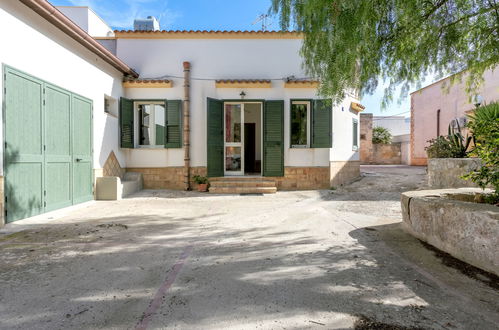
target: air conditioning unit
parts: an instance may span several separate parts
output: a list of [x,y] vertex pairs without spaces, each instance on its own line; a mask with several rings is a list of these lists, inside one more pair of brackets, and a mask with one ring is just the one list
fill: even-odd
[[452,120],[450,124],[453,129],[458,129],[458,127],[462,129],[465,127],[468,121],[466,116],[462,116],[464,117],[459,117]]

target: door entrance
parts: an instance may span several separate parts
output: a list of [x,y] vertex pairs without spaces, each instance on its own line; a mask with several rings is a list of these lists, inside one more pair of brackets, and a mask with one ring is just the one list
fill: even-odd
[[259,102],[246,102],[242,103],[234,102],[224,102],[224,176],[231,176],[254,175],[261,175],[261,128],[262,104]]

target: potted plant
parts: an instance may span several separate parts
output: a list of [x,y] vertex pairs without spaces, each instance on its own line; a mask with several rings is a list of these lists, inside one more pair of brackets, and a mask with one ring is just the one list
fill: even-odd
[[196,175],[192,177],[197,185],[197,190],[200,192],[207,192],[208,190],[208,184],[209,186],[208,178],[204,176]]

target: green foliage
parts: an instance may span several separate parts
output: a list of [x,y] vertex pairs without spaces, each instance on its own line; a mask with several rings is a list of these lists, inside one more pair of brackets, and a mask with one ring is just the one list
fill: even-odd
[[456,130],[449,124],[448,131],[448,136],[440,136],[434,139],[428,141],[429,145],[425,149],[429,158],[464,158],[468,157],[473,140],[472,136],[467,135],[466,137],[461,134],[461,128],[458,123]]
[[391,143],[392,137],[391,133],[385,128],[383,127],[376,127],[373,129],[373,133],[372,142],[375,144],[387,144]]
[[208,178],[204,176],[196,175],[195,176],[194,174],[193,179],[197,184],[207,184],[208,182]]
[[460,73],[452,77],[453,81],[464,77],[462,70],[466,70],[467,92],[471,95],[482,81],[483,72],[499,64],[498,40],[499,26],[499,2],[483,0],[328,0],[272,0],[271,12],[279,15],[281,27],[285,30],[291,28],[304,33],[304,43],[301,49],[307,74],[320,80],[322,94],[330,96],[336,102],[343,99],[345,91],[354,89],[364,93],[372,93],[377,87],[380,79],[387,79],[389,83],[382,102],[383,108],[392,100],[395,87],[401,86],[401,95],[406,96],[409,88],[415,86],[432,72],[439,78],[452,73]]
[[475,140],[476,147],[471,154],[482,159],[483,167],[471,172],[464,177],[470,179],[481,187],[484,188],[490,185],[494,188],[495,192],[492,196],[488,196],[487,201],[494,204],[499,204],[499,103],[495,103],[478,108],[473,115],[470,116],[470,121],[467,126],[472,130]]

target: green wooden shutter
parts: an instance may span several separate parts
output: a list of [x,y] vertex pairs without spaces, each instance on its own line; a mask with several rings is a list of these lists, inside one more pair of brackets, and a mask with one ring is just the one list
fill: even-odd
[[224,154],[223,150],[224,146],[223,129],[223,102],[219,100],[208,98],[207,101],[207,173],[209,177],[218,177],[224,175],[224,166],[223,168],[224,160]]
[[121,144],[121,148],[134,148],[134,121],[133,100],[127,99],[122,97],[120,100],[120,128]]
[[165,125],[166,129],[165,134],[165,148],[182,148],[182,113],[183,115],[182,106],[182,100],[166,100],[166,106]]
[[314,100],[312,107],[312,111],[311,115],[312,119],[311,127],[312,131],[311,134],[312,138],[311,145],[312,148],[332,148],[332,121],[331,100]]
[[284,176],[284,101],[280,100],[276,100],[274,101],[266,101],[264,111],[264,134],[263,149],[264,147],[263,172],[263,176]]

